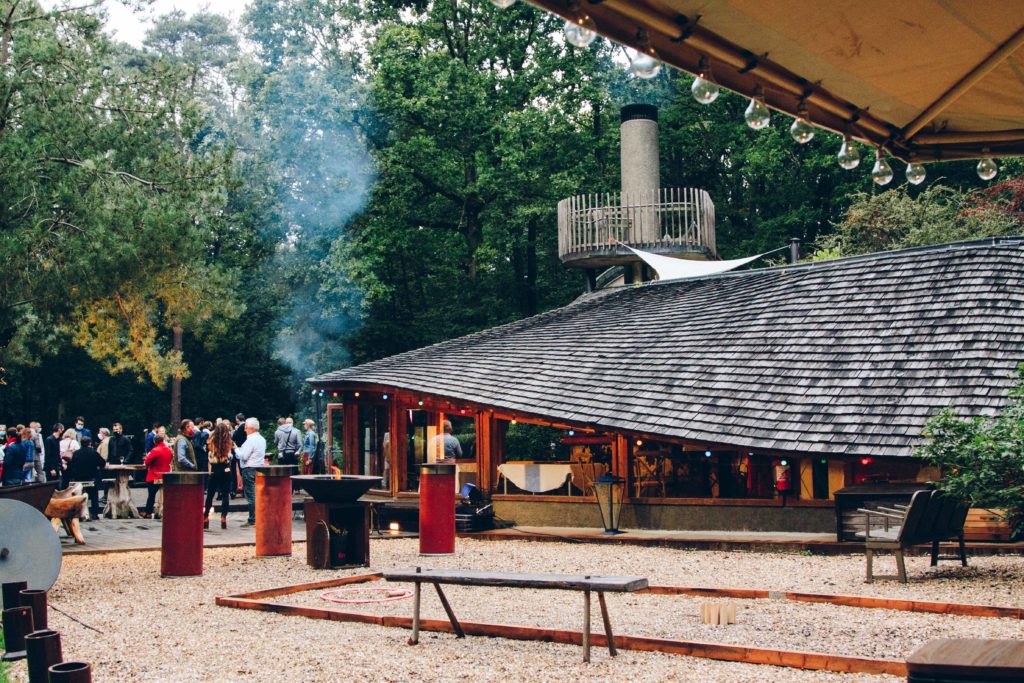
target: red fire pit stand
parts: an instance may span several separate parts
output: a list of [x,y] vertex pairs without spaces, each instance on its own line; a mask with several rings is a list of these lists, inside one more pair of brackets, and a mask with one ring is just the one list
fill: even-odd
[[201,576],[203,572],[203,517],[205,472],[168,472],[163,475],[163,488],[164,502],[162,526],[161,577]]
[[255,553],[257,557],[290,556],[292,551],[292,485],[290,476],[296,473],[296,467],[288,465],[257,466],[255,489],[255,512],[256,516],[255,535]]
[[455,472],[456,466],[452,464],[429,464],[420,466],[420,499],[419,522],[420,555],[440,555],[453,554],[455,550]]

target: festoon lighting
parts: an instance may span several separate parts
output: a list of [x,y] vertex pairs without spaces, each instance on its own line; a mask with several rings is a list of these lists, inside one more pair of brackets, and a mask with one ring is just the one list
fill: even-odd
[[[566,41],[574,47],[585,48],[591,45],[598,36],[596,23],[582,7],[580,0],[572,0],[569,7],[575,18],[566,21],[563,30]],[[661,72],[662,64],[656,57],[645,28],[639,27],[636,35],[638,48],[628,64],[628,73],[644,80],[654,78]],[[698,103],[707,105],[716,101],[720,93],[720,87],[713,77],[710,63],[707,57],[701,57],[699,64],[699,70],[691,86],[691,94]],[[762,130],[770,125],[771,112],[766,104],[762,87],[757,85],[743,116],[747,124],[753,130]],[[789,127],[790,136],[799,144],[806,144],[815,137],[815,128],[810,122],[806,106],[801,99],[794,122]],[[845,133],[836,159],[842,169],[851,170],[859,166],[861,157],[857,144]],[[880,148],[876,148],[876,160],[871,172],[872,181],[881,186],[888,184],[894,176],[893,170]],[[925,180],[927,173],[923,164],[914,160],[912,156],[904,171],[908,183],[919,185]],[[992,180],[998,173],[998,167],[992,158],[986,156],[977,163],[976,172],[982,180]],[[503,9],[511,7],[518,0],[489,0],[494,6]],[[982,153],[989,154],[987,148]]]

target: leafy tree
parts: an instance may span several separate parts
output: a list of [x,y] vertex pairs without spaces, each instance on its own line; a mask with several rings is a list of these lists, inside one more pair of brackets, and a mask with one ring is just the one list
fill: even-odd
[[[180,86],[185,74],[158,63],[141,69],[129,64],[101,32],[98,17],[86,9],[45,12],[34,2],[11,3],[5,17],[4,77],[0,99],[0,223],[0,247],[8,258],[0,291],[0,350],[5,358],[29,354],[28,341],[16,333],[32,327],[56,330],[55,342],[72,341],[114,372],[127,370],[162,384],[170,377],[188,374],[178,352],[168,351],[159,332],[185,323],[200,328],[230,311],[231,274],[204,260],[204,248],[220,223],[223,206],[222,178],[229,158],[225,150],[196,138],[203,123],[192,100]],[[26,341],[21,348],[10,348],[17,341]]]
[[834,232],[824,236],[817,243],[817,258],[853,255],[891,249],[959,241],[992,236],[1020,234],[1024,229],[1024,212],[1002,198],[1002,188],[995,187],[985,194],[960,191],[941,185],[933,185],[913,197],[904,186],[872,196],[863,194],[857,195]]
[[973,506],[1005,510],[1017,537],[1024,535],[1024,399],[1024,368],[1022,368],[1008,403],[995,418],[976,417],[967,419],[961,418],[953,407],[945,410],[927,421],[923,433],[928,442],[917,450],[917,455],[942,471],[942,487],[953,495],[971,501]]

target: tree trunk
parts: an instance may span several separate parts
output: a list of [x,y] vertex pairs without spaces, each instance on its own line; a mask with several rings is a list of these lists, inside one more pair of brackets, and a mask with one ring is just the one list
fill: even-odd
[[525,303],[524,312],[528,317],[537,314],[537,242],[538,220],[537,216],[532,216],[527,222],[526,259],[526,276],[524,284]]
[[[172,376],[171,388],[170,423],[168,431],[176,435],[181,419],[181,385],[182,381],[180,376]],[[172,327],[173,335],[173,351],[182,352],[182,340],[183,330],[180,324],[175,323]]]

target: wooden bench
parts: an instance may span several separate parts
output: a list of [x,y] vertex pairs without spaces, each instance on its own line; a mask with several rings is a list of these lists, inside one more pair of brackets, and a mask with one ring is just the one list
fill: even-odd
[[907,659],[908,683],[934,683],[1005,682],[1024,680],[1024,642],[1016,640],[962,639],[940,639],[927,642],[916,649]]
[[[907,582],[904,558],[904,552],[908,547],[931,544],[931,566],[936,566],[939,559],[939,542],[952,539],[958,541],[959,553],[955,559],[959,559],[963,566],[967,566],[964,538],[964,527],[969,507],[964,501],[960,501],[939,491],[922,491],[915,492],[908,506],[882,507],[875,509],[858,509],[865,517],[864,531],[857,534],[865,540],[867,582],[872,582],[876,578],[883,579],[896,578],[903,583]],[[898,576],[875,577],[873,573],[873,555],[876,550],[893,550],[896,558]],[[884,521],[880,528],[875,528],[872,517]]]
[[420,623],[421,583],[432,583],[457,637],[464,637],[464,633],[440,585],[479,586],[568,590],[584,592],[584,607],[582,641],[584,662],[590,662],[590,632],[591,592],[597,592],[607,643],[611,656],[617,655],[609,616],[604,596],[604,592],[632,592],[649,587],[647,579],[642,577],[512,573],[450,570],[422,570],[418,568],[407,570],[387,571],[382,574],[387,581],[414,582],[414,595],[411,645],[418,643]]

